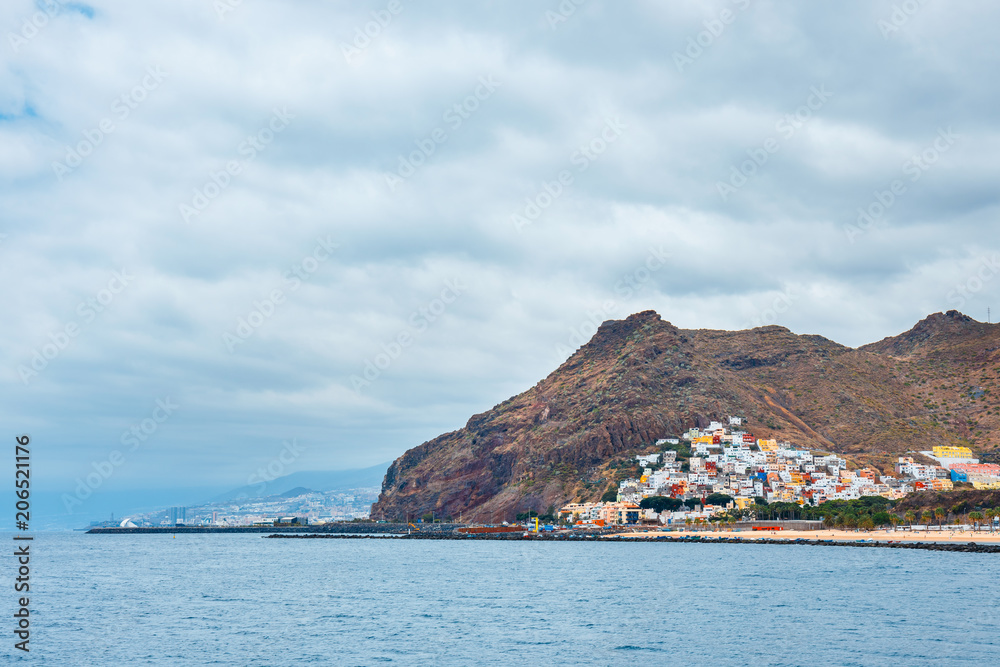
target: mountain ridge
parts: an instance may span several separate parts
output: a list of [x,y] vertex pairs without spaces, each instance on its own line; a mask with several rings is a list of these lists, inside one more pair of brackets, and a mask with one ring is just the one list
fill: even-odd
[[527,390],[469,419],[465,426],[412,448],[390,465],[372,515],[377,518],[404,518],[432,511],[437,515],[482,519],[579,500],[594,500],[614,482],[625,460],[661,439],[730,415],[747,417],[750,431],[758,437],[772,437],[812,449],[852,455],[856,461],[888,468],[895,455],[940,444],[966,445],[994,456],[1000,442],[995,434],[1000,417],[995,384],[1000,336],[998,325],[982,324],[956,311],[932,314],[908,331],[855,349],[816,335],[799,335],[775,325],[740,331],[678,328],[650,310],[605,322],[591,338],[554,371]]

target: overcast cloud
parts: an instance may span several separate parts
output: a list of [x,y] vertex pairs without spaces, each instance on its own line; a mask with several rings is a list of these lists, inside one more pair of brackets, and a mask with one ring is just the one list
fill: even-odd
[[117,449],[125,459],[95,492],[240,485],[294,438],[304,451],[286,471],[362,467],[388,460],[530,386],[557,367],[599,321],[651,308],[681,328],[736,328],[775,323],[856,346],[904,331],[928,313],[957,308],[982,321],[997,292],[998,96],[995,36],[1000,7],[984,1],[781,3],[752,0],[682,2],[518,1],[467,3],[201,2],[4,3],[0,13],[0,268],[4,324],[0,330],[2,418],[8,436],[28,431],[36,444],[36,486],[67,492]]

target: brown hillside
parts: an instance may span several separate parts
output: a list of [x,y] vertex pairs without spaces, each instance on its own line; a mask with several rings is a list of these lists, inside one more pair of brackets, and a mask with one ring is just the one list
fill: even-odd
[[410,518],[426,513],[483,520],[511,518],[514,512],[598,498],[612,483],[635,467],[621,468],[633,454],[649,449],[656,439],[675,436],[693,426],[736,414],[749,418],[749,431],[819,450],[841,452],[889,469],[894,454],[945,444],[966,445],[995,458],[999,443],[996,427],[1000,417],[997,396],[1000,326],[979,323],[955,311],[932,315],[902,335],[854,350],[819,336],[797,335],[782,327],[771,326],[744,331],[680,330],[649,310],[620,320],[605,321],[591,340],[536,386],[470,419],[463,429],[445,434],[408,451],[389,467],[373,517]]

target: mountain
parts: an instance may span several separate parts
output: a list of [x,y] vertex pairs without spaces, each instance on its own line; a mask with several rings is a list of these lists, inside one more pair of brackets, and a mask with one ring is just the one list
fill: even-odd
[[239,499],[286,495],[290,491],[300,490],[304,493],[310,490],[323,492],[380,486],[388,464],[380,464],[369,468],[331,471],[305,471],[293,473],[267,481],[263,481],[237,488],[212,498],[209,502],[218,503]]
[[292,489],[283,493],[279,494],[279,497],[286,498],[294,498],[303,495],[314,493],[317,493],[314,490],[299,486]]
[[656,439],[676,436],[690,428],[735,415],[745,417],[754,436],[788,441],[811,449],[848,455],[851,460],[889,470],[896,454],[941,445],[966,445],[990,458],[998,456],[1000,411],[997,395],[1000,325],[983,324],[955,311],[933,314],[905,333],[854,350],[817,335],[797,335],[779,325],[736,331],[678,329],[651,310],[603,323],[593,338],[543,381],[489,410],[471,417],[465,427],[416,446],[390,464],[372,517],[403,518],[427,513],[484,520],[530,509],[542,510],[576,500],[594,500],[625,474],[621,469],[633,455],[650,449]]

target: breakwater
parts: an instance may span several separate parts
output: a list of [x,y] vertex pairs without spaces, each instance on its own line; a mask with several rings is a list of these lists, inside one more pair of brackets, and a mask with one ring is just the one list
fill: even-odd
[[[408,524],[400,523],[329,523],[318,525],[290,526],[190,526],[164,527],[97,527],[89,529],[86,534],[114,535],[119,534],[176,534],[199,533],[270,533],[293,534],[350,534],[369,535],[403,534],[412,529]],[[422,533],[438,535],[444,535],[452,533],[464,524],[421,524],[419,529]]]
[[[612,534],[577,534],[567,535],[543,533],[498,533],[476,534],[442,533],[421,533],[396,534],[396,539],[413,540],[489,540],[514,541],[640,543],[677,543],[771,545],[824,546],[836,546],[862,548],[916,549],[923,550],[981,553],[1000,553],[1000,545],[975,543],[898,542],[894,541],[855,541],[808,539],[746,539],[722,537],[661,537],[622,538]],[[265,538],[314,539],[363,539],[377,536],[373,535],[317,534],[287,534],[271,533]]]

